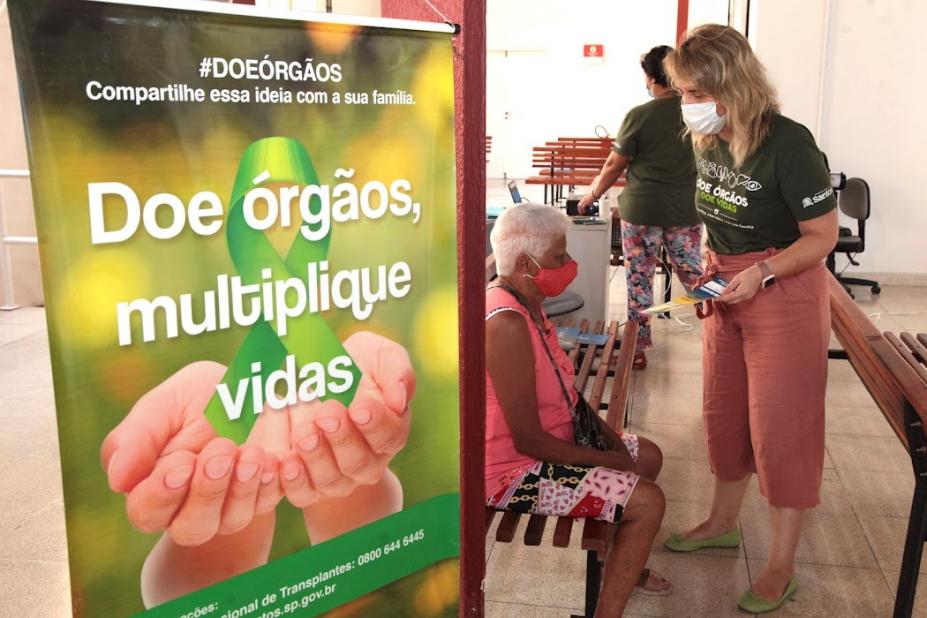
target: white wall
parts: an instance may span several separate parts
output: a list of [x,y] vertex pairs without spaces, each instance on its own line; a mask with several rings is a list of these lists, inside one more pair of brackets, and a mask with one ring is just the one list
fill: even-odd
[[[333,0],[332,5],[332,12],[349,15],[380,16],[380,0]],[[263,7],[316,11],[326,11],[326,0],[256,0],[256,6]]]
[[[867,250],[858,257],[861,272],[904,274],[911,276],[888,278],[902,282],[927,282],[927,205],[923,157],[927,123],[923,110],[927,95],[927,82],[921,77],[927,60],[927,44],[922,29],[927,20],[927,3],[904,0],[828,0],[816,0],[752,0],[751,13],[756,12],[751,38],[777,84],[785,113],[806,124],[819,138],[819,145],[827,153],[833,170],[866,179],[872,192],[872,214],[867,226]],[[823,64],[821,60],[825,29],[828,34]]]
[[727,24],[728,22],[729,0],[690,0],[688,15],[688,30],[701,25],[710,23]]
[[[531,148],[561,136],[593,136],[598,124],[615,136],[627,109],[648,101],[639,56],[658,44],[675,45],[678,0],[650,0],[643,2],[604,0],[585,0],[574,2],[559,0],[487,0],[487,132],[494,137],[488,170],[490,177],[501,176],[503,170],[516,178],[531,174]],[[691,0],[689,10],[690,27],[710,22],[727,23],[728,0]],[[606,53],[603,62],[582,58],[582,44],[604,44]],[[513,59],[515,75],[499,67],[504,51]],[[504,110],[511,113],[512,123],[503,123]]]
[[824,45],[826,0],[753,0],[750,7],[751,19],[749,38],[757,54],[766,66],[781,100],[783,113],[806,126],[817,136],[818,107]]
[[[525,78],[524,98],[543,113],[543,121],[531,130],[529,141],[521,146],[525,160],[530,164],[531,147],[560,136],[593,136],[596,125],[603,125],[614,137],[626,110],[647,100],[643,76],[639,63],[640,55],[659,44],[673,45],[675,36],[677,0],[649,0],[645,2],[590,0],[567,2],[560,0],[487,0],[487,45],[490,55],[501,50],[534,50],[544,52]],[[583,43],[605,45],[605,57],[602,63],[590,62],[582,57]],[[493,98],[503,96],[499,81],[487,81],[487,114],[493,109]],[[493,136],[494,153],[501,147],[499,134]],[[486,125],[491,128],[495,121],[488,116]]]
[[[4,146],[0,151],[0,169],[28,169],[24,130],[15,69],[8,13],[5,6],[0,14],[0,141]],[[14,303],[24,306],[42,304],[43,298],[37,246],[32,245],[10,246],[9,253],[14,287],[13,299],[0,298],[0,305]],[[2,203],[4,228],[7,235],[16,236],[35,236],[35,228],[30,184],[28,179],[0,179],[0,199]],[[0,260],[5,260],[6,256],[0,253]]]

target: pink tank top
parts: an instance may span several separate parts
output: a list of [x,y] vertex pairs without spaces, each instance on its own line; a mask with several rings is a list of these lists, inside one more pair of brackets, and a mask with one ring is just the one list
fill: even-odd
[[[541,336],[530,315],[508,291],[498,287],[491,287],[486,294],[486,321],[503,311],[516,311],[527,321],[534,354],[534,365],[538,413],[543,429],[556,437],[569,442],[574,441],[571,413],[559,382],[542,343]],[[485,484],[487,500],[509,485],[522,472],[536,463],[535,459],[517,451],[510,431],[487,371],[486,378],[486,425]],[[574,381],[574,372],[571,362],[558,343],[556,330],[542,310],[543,325],[548,332],[547,345],[559,367],[562,378],[571,398],[570,407],[575,403],[576,396],[572,386]]]

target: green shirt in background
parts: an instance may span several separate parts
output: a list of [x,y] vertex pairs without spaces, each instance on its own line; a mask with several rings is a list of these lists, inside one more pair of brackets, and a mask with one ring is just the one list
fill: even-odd
[[620,218],[633,224],[661,227],[690,226],[700,223],[692,203],[696,175],[691,144],[682,121],[679,97],[657,98],[632,109],[626,115],[612,148],[616,153],[630,158],[626,186],[618,197]]
[[823,157],[806,127],[776,113],[769,135],[755,152],[747,158],[742,166],[735,168],[727,143],[719,139],[719,146],[713,151],[695,154],[698,176],[695,202],[699,216],[706,225],[709,247],[720,254],[735,254],[787,247],[800,237],[798,222],[818,217],[836,208],[836,199]]

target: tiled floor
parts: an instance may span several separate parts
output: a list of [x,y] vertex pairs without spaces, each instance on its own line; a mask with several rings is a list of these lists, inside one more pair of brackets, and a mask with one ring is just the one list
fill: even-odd
[[[870,617],[891,615],[913,485],[910,460],[847,361],[830,361],[827,403],[826,456],[821,506],[808,514],[798,553],[798,572],[803,589],[777,616]],[[712,482],[702,441],[700,328],[692,312],[680,311],[680,320],[653,320],[655,348],[649,355],[648,368],[633,375],[632,430],[659,443],[667,459],[659,481],[668,499],[668,509],[649,563],[675,583],[675,593],[668,597],[633,597],[625,616],[712,617],[744,615],[736,609],[736,599],[761,570],[768,552],[769,540],[766,505],[753,480],[739,521],[745,542],[736,550],[711,550],[692,555],[670,554],[658,544],[667,533],[695,525],[709,508]],[[486,585],[487,615],[493,618],[567,616],[581,611],[585,559],[579,549],[526,548],[517,544],[491,544]],[[866,288],[856,288],[858,302],[882,330],[927,331],[927,288],[885,286],[880,297],[871,297]],[[622,270],[616,269],[610,294],[610,319],[624,319],[626,303]],[[922,582],[915,614],[927,617],[927,578]],[[501,181],[489,181],[489,198],[502,202],[507,195]],[[522,192],[537,200],[528,187]]]
[[70,615],[66,541],[51,374],[44,309],[22,308],[11,312],[0,312],[0,425],[0,467],[4,472],[0,481],[0,616],[53,617]]
[[[799,572],[804,588],[780,615],[854,617],[889,616],[899,569],[912,481],[907,456],[845,361],[831,361],[828,401],[827,452],[822,505],[809,515],[799,551]],[[51,618],[69,615],[67,561],[49,357],[43,310],[26,308],[0,314],[0,481],[0,616]],[[668,498],[668,509],[659,540],[671,531],[695,524],[708,507],[711,481],[701,440],[700,399],[700,334],[698,320],[684,313],[680,321],[654,320],[655,346],[647,369],[634,375],[632,429],[660,443],[666,458],[660,482]],[[655,544],[651,564],[674,582],[675,594],[662,598],[633,598],[627,616],[719,617],[739,615],[733,602],[762,566],[768,547],[765,507],[753,483],[740,520],[745,543],[737,550],[716,550],[697,555],[671,555]],[[517,544],[488,544],[487,616],[544,618],[564,617],[581,608],[585,559],[581,551],[527,548]],[[927,288],[886,287],[877,300],[860,290],[859,302],[886,329],[927,330]],[[625,309],[623,271],[617,271],[611,290],[611,317],[622,318]],[[927,616],[926,579],[916,611]],[[496,180],[495,198],[508,197],[501,182]]]

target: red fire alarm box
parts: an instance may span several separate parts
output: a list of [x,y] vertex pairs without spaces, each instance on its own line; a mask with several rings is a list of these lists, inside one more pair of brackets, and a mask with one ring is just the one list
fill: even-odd
[[604,58],[604,45],[598,44],[583,44],[583,56],[586,58]]

